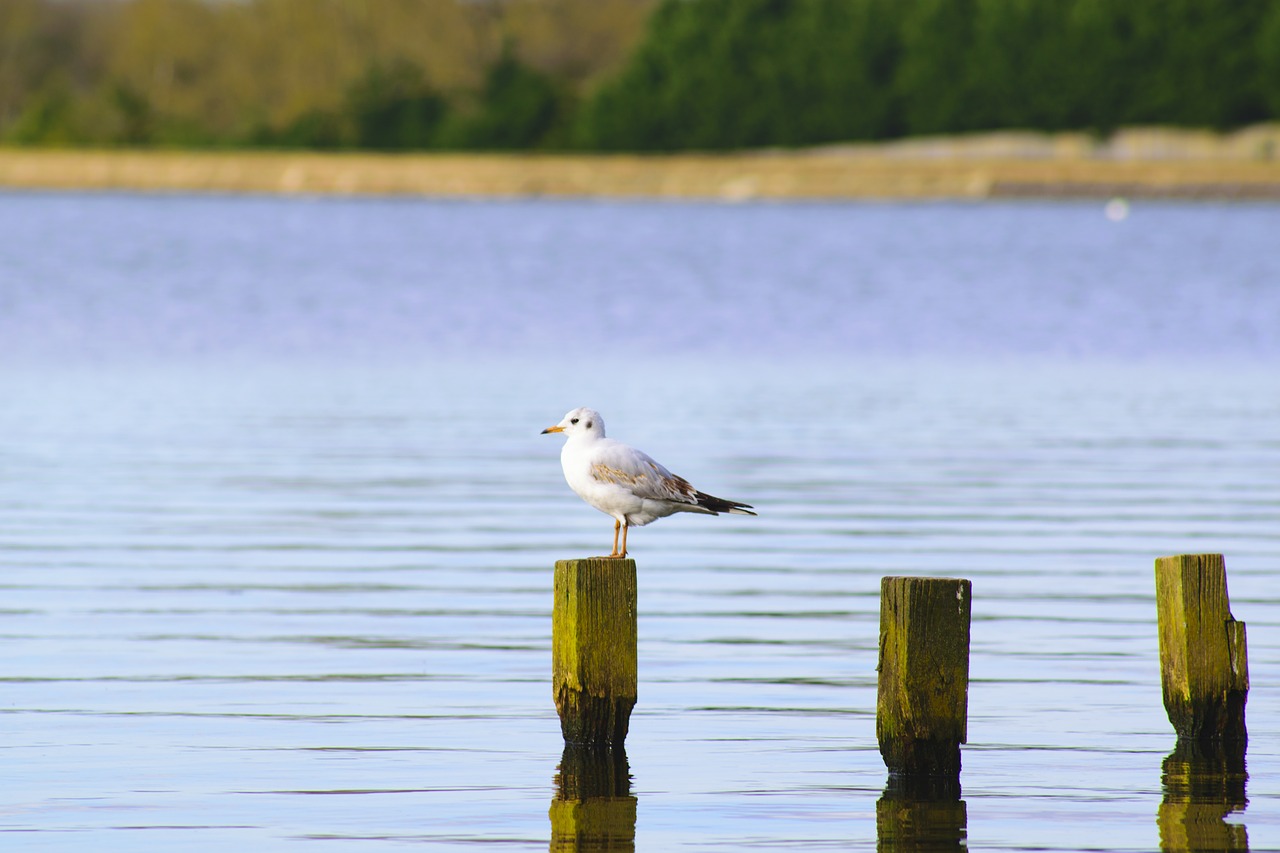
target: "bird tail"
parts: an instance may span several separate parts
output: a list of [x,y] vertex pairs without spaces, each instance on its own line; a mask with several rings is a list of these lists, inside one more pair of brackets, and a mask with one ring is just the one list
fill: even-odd
[[722,513],[756,516],[751,505],[743,503],[720,498],[698,491],[695,494],[697,505],[713,513]]

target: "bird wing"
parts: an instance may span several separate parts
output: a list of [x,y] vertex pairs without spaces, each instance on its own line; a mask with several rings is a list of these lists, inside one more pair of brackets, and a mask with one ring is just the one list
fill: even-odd
[[643,452],[617,442],[610,441],[594,455],[590,469],[591,475],[597,482],[622,486],[636,496],[644,499],[697,505],[697,491],[684,479],[672,473]]

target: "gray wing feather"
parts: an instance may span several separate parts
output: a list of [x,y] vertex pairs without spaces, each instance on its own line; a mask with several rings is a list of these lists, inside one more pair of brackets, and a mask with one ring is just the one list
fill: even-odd
[[591,467],[592,477],[602,483],[611,483],[625,487],[639,498],[697,505],[697,492],[688,482],[672,473],[645,453],[620,443],[611,442],[597,453]]

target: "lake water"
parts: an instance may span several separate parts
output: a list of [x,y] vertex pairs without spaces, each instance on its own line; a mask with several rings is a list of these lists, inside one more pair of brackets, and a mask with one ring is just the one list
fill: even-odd
[[[678,516],[632,532],[639,573],[639,694],[611,819],[634,820],[635,850],[923,849],[893,840],[895,808],[943,849],[1133,851],[1203,847],[1280,850],[1280,206],[1139,203],[1119,222],[1094,203],[745,205],[5,194],[0,196],[0,838],[4,850],[244,851],[547,850],[563,746],[550,691],[551,570],[555,559],[606,553],[613,525],[570,493],[559,472],[560,438],[538,434],[578,404],[601,409],[614,436],[639,445],[705,491],[755,504],[760,518]],[[891,800],[874,732],[880,577],[896,574],[961,576],[974,582],[969,727],[959,804]],[[1160,692],[1153,581],[1158,555],[1224,552],[1234,615],[1249,626],[1248,774],[1202,784],[1189,806]]]

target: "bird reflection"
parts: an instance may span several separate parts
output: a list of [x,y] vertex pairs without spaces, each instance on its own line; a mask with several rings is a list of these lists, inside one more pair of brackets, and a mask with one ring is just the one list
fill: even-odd
[[939,853],[960,852],[967,850],[967,812],[958,777],[947,775],[940,776],[890,774],[883,795],[876,805],[878,850],[882,853],[905,853],[909,851],[927,851]]
[[624,749],[598,749],[566,744],[555,780],[556,791],[549,810],[551,825],[550,851],[635,851],[636,798],[630,794],[630,770]]
[[1247,828],[1243,824],[1225,822],[1224,818],[1230,814],[1244,811],[1247,804],[1246,785],[1245,742],[1199,742],[1180,738],[1175,748],[1164,760],[1162,766],[1163,799],[1158,812],[1158,825],[1162,851],[1248,851]]

